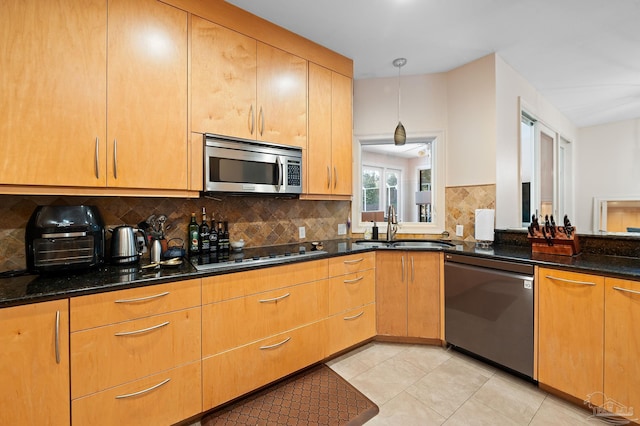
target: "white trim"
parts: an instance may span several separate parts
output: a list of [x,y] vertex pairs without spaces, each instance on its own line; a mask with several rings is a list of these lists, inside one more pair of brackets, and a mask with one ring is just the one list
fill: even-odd
[[[436,172],[432,174],[432,191],[435,207],[432,212],[434,221],[428,224],[417,222],[403,222],[398,225],[398,233],[423,234],[441,234],[445,229],[446,208],[445,191],[446,142],[444,130],[407,135],[407,143],[423,141],[427,139],[433,140],[432,153],[433,170]],[[355,135],[353,141],[353,195],[359,194],[353,197],[351,214],[352,220],[352,233],[364,233],[367,228],[368,224],[362,223],[360,214],[362,201],[361,192],[362,185],[361,168],[361,142],[386,141],[393,142],[393,135],[387,134],[381,135],[376,134],[372,135]],[[386,223],[378,224],[381,238],[386,234]]]

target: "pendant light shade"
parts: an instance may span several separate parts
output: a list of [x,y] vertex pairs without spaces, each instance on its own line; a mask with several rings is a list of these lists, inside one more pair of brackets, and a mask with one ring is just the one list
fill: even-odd
[[401,97],[400,82],[400,75],[401,69],[407,62],[406,58],[397,58],[392,62],[394,66],[398,68],[398,124],[395,130],[394,135],[394,145],[404,145],[406,141],[406,132],[404,127],[400,120],[400,101]]

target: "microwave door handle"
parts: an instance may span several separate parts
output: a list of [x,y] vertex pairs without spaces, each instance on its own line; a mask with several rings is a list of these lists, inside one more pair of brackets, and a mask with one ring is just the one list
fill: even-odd
[[279,156],[277,157],[276,158],[276,165],[278,174],[277,179],[276,188],[276,192],[280,192],[280,191],[282,184],[283,173],[282,168],[282,164]]

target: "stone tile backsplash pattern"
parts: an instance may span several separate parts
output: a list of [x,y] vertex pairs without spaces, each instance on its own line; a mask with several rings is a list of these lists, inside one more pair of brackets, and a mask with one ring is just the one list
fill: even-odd
[[153,214],[167,216],[167,238],[185,238],[191,213],[195,212],[199,223],[201,219],[201,208],[205,206],[209,220],[213,214],[216,221],[228,221],[231,240],[245,239],[246,247],[283,244],[298,242],[298,227],[304,226],[306,231],[306,241],[320,241],[338,238],[337,229],[339,223],[346,223],[351,203],[347,201],[316,201],[262,197],[248,197],[222,196],[217,199],[202,198],[194,199],[172,198],[112,197],[49,196],[24,196],[0,195],[0,271],[25,268],[24,233],[27,221],[37,205],[94,205],[98,207],[108,228],[123,224],[135,226]]
[[448,187],[445,189],[446,205],[447,207],[446,212],[445,227],[452,239],[460,239],[460,237],[456,237],[456,225],[464,225],[462,241],[475,241],[475,209],[496,209],[496,185],[490,185],[466,186],[456,187]]

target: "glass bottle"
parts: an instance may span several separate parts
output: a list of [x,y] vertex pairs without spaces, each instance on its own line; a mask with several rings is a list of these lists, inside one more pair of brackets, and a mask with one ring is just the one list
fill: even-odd
[[202,206],[202,221],[199,227],[199,245],[198,249],[200,254],[209,254],[210,248],[210,229],[208,223],[207,224],[206,208]]
[[187,237],[188,245],[188,252],[189,256],[198,254],[199,248],[199,228],[198,224],[196,220],[196,216],[195,212],[191,214],[191,218],[190,222],[188,226],[188,233]]

